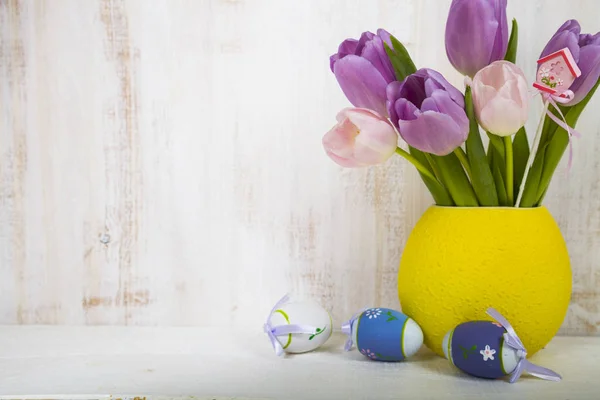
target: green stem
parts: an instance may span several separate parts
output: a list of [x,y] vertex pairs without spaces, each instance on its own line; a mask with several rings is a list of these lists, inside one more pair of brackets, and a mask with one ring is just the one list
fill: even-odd
[[469,178],[472,182],[472,174],[470,166],[466,155],[464,151],[461,147],[457,147],[454,151],[454,152],[457,156],[465,170],[468,175]]
[[441,182],[441,177],[440,172],[436,164],[429,153],[424,153],[425,156],[427,160],[431,166],[435,176],[437,180]]
[[432,175],[430,171],[413,156],[409,153],[402,149],[398,147],[396,149],[396,153],[404,158],[416,167],[418,171],[430,178],[437,181],[436,177]]
[[504,139],[505,148],[506,164],[506,187],[507,195],[509,206],[514,206],[513,187],[513,152],[512,141],[510,136],[505,136]]

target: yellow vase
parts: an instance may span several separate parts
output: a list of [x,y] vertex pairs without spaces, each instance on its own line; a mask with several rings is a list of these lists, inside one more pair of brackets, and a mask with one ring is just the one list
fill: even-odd
[[441,344],[445,334],[460,323],[475,320],[493,320],[486,313],[487,307],[493,307],[508,319],[525,345],[530,356],[545,346],[557,333],[566,315],[572,288],[572,277],[566,244],[554,219],[545,207],[530,208],[488,207],[473,208],[432,206],[425,212],[412,231],[403,252],[398,275],[398,290],[402,312],[414,319],[423,329],[425,346],[443,357]]

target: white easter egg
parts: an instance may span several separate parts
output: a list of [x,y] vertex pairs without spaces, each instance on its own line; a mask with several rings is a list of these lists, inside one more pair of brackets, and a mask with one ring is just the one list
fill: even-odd
[[270,318],[270,322],[273,327],[283,325],[293,324],[311,326],[315,328],[315,333],[297,333],[278,335],[276,337],[286,353],[302,353],[311,351],[323,345],[330,337],[332,333],[332,320],[328,311],[318,304],[314,302],[291,302],[283,305],[274,311]]

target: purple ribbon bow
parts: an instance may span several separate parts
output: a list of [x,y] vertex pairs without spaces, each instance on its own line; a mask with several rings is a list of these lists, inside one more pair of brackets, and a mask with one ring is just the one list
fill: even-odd
[[289,300],[289,295],[285,294],[272,308],[266,323],[263,325],[263,329],[269,338],[277,356],[281,356],[283,353],[283,348],[276,336],[300,333],[311,334],[315,334],[317,328],[312,326],[307,325],[293,324],[281,325],[273,327],[270,321],[274,312]]
[[347,321],[342,324],[341,329],[342,333],[347,335],[348,337],[344,347],[344,351],[348,351],[353,347],[352,332],[353,326],[356,321],[361,314],[369,308],[367,307],[362,309],[356,313]]
[[515,369],[510,375],[509,383],[513,383],[525,372],[542,379],[554,381],[559,381],[563,378],[552,370],[534,364],[526,359],[527,353],[525,347],[508,321],[499,312],[492,308],[488,308],[487,313],[489,315],[502,325],[507,332],[504,335],[505,344],[517,351],[517,356],[519,360]]

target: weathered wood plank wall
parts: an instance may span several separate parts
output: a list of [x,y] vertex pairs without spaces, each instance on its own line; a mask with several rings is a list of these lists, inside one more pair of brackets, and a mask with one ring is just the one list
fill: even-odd
[[[334,124],[336,111],[348,105],[328,68],[328,58],[342,39],[384,26],[406,44],[419,65],[434,67],[459,86],[463,81],[446,60],[442,40],[449,0],[305,1],[277,0],[0,0],[0,324],[251,325],[258,329],[273,300],[286,291],[315,298],[332,311],[337,323],[366,303],[398,307],[395,272],[408,232],[432,201],[415,172],[398,158],[375,169],[341,170],[324,156],[320,142],[323,133]],[[578,124],[584,138],[575,143],[575,164],[568,177],[561,167],[546,200],[568,239],[574,270],[574,296],[562,333],[591,335],[600,332],[600,138],[600,113],[588,112]],[[578,18],[586,31],[599,28],[600,2],[593,0],[510,1],[509,11],[521,24],[519,63],[532,77],[536,58],[546,41],[566,17]],[[535,124],[542,106],[534,105],[530,124]],[[568,16],[555,11],[567,6]],[[589,108],[599,108],[597,98]]]

